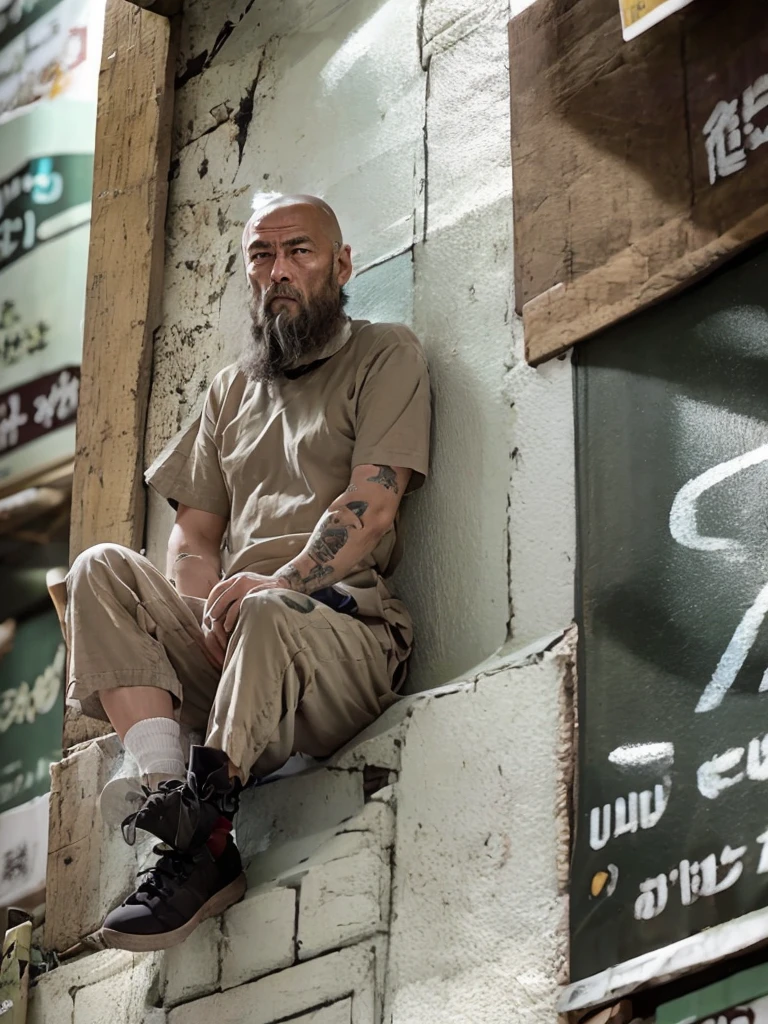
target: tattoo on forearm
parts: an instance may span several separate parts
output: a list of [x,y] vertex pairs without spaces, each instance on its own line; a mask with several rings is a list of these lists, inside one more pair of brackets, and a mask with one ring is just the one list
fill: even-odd
[[377,466],[378,472],[375,476],[367,478],[368,482],[378,483],[387,489],[392,490],[395,494],[399,494],[399,488],[397,482],[397,477],[393,468],[389,466]]
[[315,564],[305,576],[292,562],[282,570],[281,575],[295,591],[306,593],[310,587],[316,590],[316,583],[334,574],[335,570],[331,564],[338,554],[348,541],[350,531],[362,529],[364,517],[368,507],[368,502],[356,500],[346,503],[342,508],[326,512],[310,539],[307,553]]
[[310,540],[308,554],[320,565],[333,561],[348,540],[350,530],[363,528],[363,518],[369,504],[364,501],[352,501],[345,504],[343,508],[327,512],[321,520]]
[[290,563],[282,570],[281,575],[289,584],[291,589],[299,593],[306,593],[308,587],[327,576],[332,575],[334,570],[331,566],[315,565],[313,567],[307,575],[303,575],[294,564]]

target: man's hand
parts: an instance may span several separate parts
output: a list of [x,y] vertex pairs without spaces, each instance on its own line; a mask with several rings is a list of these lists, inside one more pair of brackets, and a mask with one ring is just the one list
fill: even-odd
[[285,579],[248,572],[242,572],[220,582],[213,587],[207,599],[203,615],[203,629],[208,650],[223,662],[229,638],[235,627],[238,620],[242,601],[248,594],[269,589],[290,589],[289,583]]

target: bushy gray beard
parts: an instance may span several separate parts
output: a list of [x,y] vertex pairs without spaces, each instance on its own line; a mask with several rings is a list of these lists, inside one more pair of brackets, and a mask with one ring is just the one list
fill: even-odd
[[[311,356],[323,349],[340,329],[346,319],[343,309],[346,297],[338,286],[330,281],[323,292],[306,302],[300,292],[292,286],[284,283],[273,285],[260,297],[253,296],[250,303],[252,343],[239,361],[240,369],[252,380],[269,383],[284,374],[285,370],[304,362],[311,362]],[[300,304],[299,311],[293,318],[283,309],[274,314],[271,310],[271,300],[280,295],[295,298]]]

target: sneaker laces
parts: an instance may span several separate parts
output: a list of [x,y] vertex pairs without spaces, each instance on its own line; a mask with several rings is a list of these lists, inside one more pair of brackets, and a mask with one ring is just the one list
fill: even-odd
[[179,882],[184,880],[193,866],[196,858],[195,854],[189,853],[181,853],[164,843],[160,843],[153,847],[152,852],[160,857],[156,864],[137,872],[137,878],[145,877],[137,887],[136,891],[132,894],[135,899],[146,902],[156,897],[161,899],[170,898],[173,894],[173,890],[167,885],[167,881]]
[[158,784],[157,789],[153,790],[143,784],[141,788],[145,798],[140,807],[122,820],[121,829],[124,840],[128,845],[133,846],[136,840],[136,830],[139,816],[144,813],[150,800],[156,796],[165,796],[185,785],[179,780],[164,780]]
[[[121,827],[124,840],[130,847],[135,844],[137,827],[142,827],[142,823],[151,813],[153,803],[158,803],[171,794],[178,794],[179,799],[177,833],[178,837],[178,827],[184,817],[189,821],[199,823],[201,804],[209,801],[215,794],[215,787],[209,782],[203,783],[201,788],[197,775],[189,772],[185,781],[173,779],[160,782],[157,789],[151,790],[146,786],[141,786],[147,797],[142,805],[123,820]],[[222,793],[222,803],[226,802]],[[236,800],[234,792],[231,797]]]

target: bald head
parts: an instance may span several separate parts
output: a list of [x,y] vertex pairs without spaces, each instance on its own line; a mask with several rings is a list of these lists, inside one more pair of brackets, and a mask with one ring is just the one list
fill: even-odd
[[253,213],[246,226],[244,234],[244,245],[246,233],[274,212],[291,207],[304,209],[296,209],[297,216],[309,217],[317,225],[317,229],[333,244],[339,247],[343,244],[342,232],[335,213],[328,203],[316,196],[304,194],[256,193],[252,202]]

